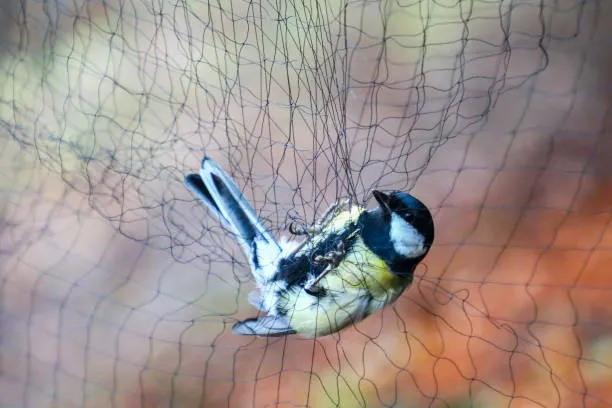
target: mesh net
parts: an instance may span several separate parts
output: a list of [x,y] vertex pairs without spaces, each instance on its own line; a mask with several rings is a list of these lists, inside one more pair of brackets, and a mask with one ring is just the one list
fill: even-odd
[[[610,39],[606,28],[612,21],[612,3],[594,0],[230,1],[0,0],[0,405],[8,407],[197,407],[329,407],[532,407],[595,407],[612,405],[611,279],[607,262],[612,262]],[[311,341],[295,336],[267,339],[231,335],[232,322],[255,314],[246,297],[254,282],[236,242],[183,186],[184,175],[196,171],[205,153],[229,171],[275,235],[282,234],[293,221],[309,224],[339,197],[369,203],[372,188],[409,190],[432,208],[437,226],[436,245],[417,270],[415,282],[394,305],[339,333]]]

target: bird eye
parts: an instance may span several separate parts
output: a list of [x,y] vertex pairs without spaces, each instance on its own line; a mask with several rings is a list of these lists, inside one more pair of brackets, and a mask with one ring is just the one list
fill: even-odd
[[406,212],[408,213],[403,214],[403,219],[410,223],[414,221],[415,218],[414,213],[410,212]]

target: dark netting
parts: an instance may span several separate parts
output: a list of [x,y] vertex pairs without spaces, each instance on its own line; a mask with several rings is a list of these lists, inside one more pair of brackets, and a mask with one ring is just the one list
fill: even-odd
[[[612,405],[612,308],[612,239],[611,46],[612,2],[592,0],[228,1],[0,0],[0,405],[8,407],[306,407],[596,407]],[[414,285],[391,307],[342,332],[311,341],[300,337],[260,338],[234,336],[229,328],[235,321],[256,314],[246,297],[254,282],[235,240],[183,185],[184,176],[197,170],[205,153],[227,169],[277,237],[293,222],[309,224],[339,197],[370,204],[372,188],[409,190],[430,206],[437,224],[436,245],[417,270]]]

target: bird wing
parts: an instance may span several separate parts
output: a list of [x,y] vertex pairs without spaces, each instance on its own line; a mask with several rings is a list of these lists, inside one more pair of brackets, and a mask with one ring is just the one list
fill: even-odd
[[265,227],[249,203],[234,182],[212,159],[205,157],[202,162],[200,173],[188,175],[185,179],[186,186],[195,193],[237,238],[251,265],[253,275],[259,283],[263,283],[274,273],[275,267],[282,250],[274,238]]

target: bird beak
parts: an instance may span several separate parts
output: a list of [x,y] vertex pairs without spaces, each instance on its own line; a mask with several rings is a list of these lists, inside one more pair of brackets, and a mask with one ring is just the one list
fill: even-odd
[[374,197],[381,207],[385,213],[391,213],[391,210],[389,206],[389,197],[388,195],[377,190],[373,190],[373,193]]

